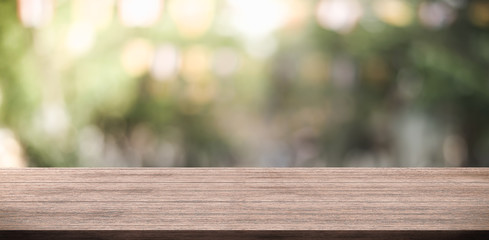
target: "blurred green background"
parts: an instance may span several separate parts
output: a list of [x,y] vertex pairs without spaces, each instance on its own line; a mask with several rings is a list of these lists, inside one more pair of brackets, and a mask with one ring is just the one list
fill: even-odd
[[489,166],[489,1],[443,0],[433,1],[403,0],[156,0],[0,0],[0,167],[51,166],[118,167],[221,166],[244,167],[309,167],[342,166],[358,167]]

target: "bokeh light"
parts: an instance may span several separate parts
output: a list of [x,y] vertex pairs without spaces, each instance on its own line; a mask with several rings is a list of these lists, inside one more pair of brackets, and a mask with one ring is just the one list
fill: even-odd
[[175,23],[181,35],[188,38],[195,38],[200,36],[204,34],[209,28],[213,21],[215,4],[213,0],[174,0],[169,3],[169,13],[172,19]]
[[481,27],[485,27],[489,26],[489,3],[486,1],[472,1],[470,4],[469,13],[469,17],[472,22],[476,25]]
[[376,0],[373,5],[375,12],[380,19],[386,23],[395,26],[400,27],[404,27],[410,24],[413,20],[413,10],[408,2],[404,0]]
[[360,2],[356,0],[323,0],[319,2],[317,9],[317,18],[318,22],[322,27],[342,33],[348,33],[355,27],[357,22],[362,14],[362,8]]
[[157,167],[182,166],[367,166],[371,167],[468,166],[489,166],[489,69],[489,3],[482,0],[371,0],[114,0],[18,0],[0,2],[0,150],[0,166],[80,166],[110,167],[146,166]]
[[74,0],[72,9],[74,18],[76,22],[84,22],[94,27],[99,29],[103,29],[107,27],[113,19],[114,8],[115,0]]
[[286,3],[288,1],[276,0],[228,0],[227,3],[230,8],[230,21],[232,29],[236,30],[246,38],[254,39],[259,38],[257,39],[263,38],[275,31],[285,24],[288,11]]
[[154,52],[152,44],[148,41],[144,39],[133,39],[125,44],[122,52],[121,59],[122,65],[125,71],[131,76],[136,77],[141,75],[148,71],[148,70],[151,65]]
[[204,46],[199,45],[195,45],[190,47],[184,51],[183,56],[183,60],[181,72],[184,79],[190,82],[197,82],[205,79],[208,74],[209,74],[210,70],[211,61],[211,56],[209,50]]
[[178,49],[174,46],[170,44],[165,44],[158,47],[155,54],[151,70],[151,74],[157,81],[162,81],[170,79],[175,76],[181,64],[180,54]]
[[427,2],[421,4],[419,10],[419,17],[422,23],[426,26],[430,28],[438,29],[446,26],[450,24],[454,21],[456,16],[454,9],[450,5],[443,2]]
[[92,26],[87,23],[82,22],[75,23],[69,28],[66,40],[66,46],[69,52],[70,52],[74,55],[81,55],[89,51],[93,44],[95,40],[95,32]]
[[53,5],[53,0],[18,0],[18,14],[20,19],[24,26],[29,27],[40,27],[46,24],[51,20],[53,13],[54,8]]
[[27,166],[27,162],[24,156],[23,150],[19,142],[14,134],[11,130],[7,129],[0,129],[0,168],[19,168]]
[[132,27],[146,27],[150,26],[156,22],[159,18],[162,12],[163,8],[163,0],[142,0],[144,1],[136,0],[119,0],[118,3],[119,17],[121,21],[125,26]]

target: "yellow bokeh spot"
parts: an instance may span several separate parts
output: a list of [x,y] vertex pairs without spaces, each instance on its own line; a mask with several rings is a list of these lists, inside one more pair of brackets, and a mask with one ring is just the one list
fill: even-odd
[[309,10],[308,2],[301,0],[289,0],[287,6],[287,11],[285,25],[285,29],[290,30],[294,29],[292,30],[298,29],[304,26],[307,20],[308,14],[310,14]]
[[170,16],[175,23],[180,33],[183,37],[190,38],[194,38],[198,37],[202,35],[208,30],[212,23],[214,17],[214,13],[215,3],[213,0],[174,0],[169,3],[169,12]]
[[485,1],[476,1],[478,2],[474,2],[470,5],[469,12],[469,17],[472,23],[476,25],[481,27],[485,27],[489,26],[489,2]]
[[210,69],[210,54],[206,47],[200,46],[192,46],[186,50],[183,54],[183,62],[181,70],[182,75],[187,81],[191,82],[195,82],[203,80],[209,73]]
[[143,74],[148,71],[149,67],[151,63],[154,52],[153,47],[147,40],[143,39],[133,39],[124,46],[121,58],[123,68],[130,76],[135,77],[141,76]]
[[108,27],[113,18],[114,8],[114,0],[75,0],[72,4],[72,10],[74,18],[76,21],[88,23],[98,29],[102,29]]
[[403,0],[378,0],[374,2],[373,8],[375,12],[379,19],[388,24],[399,27],[403,27],[408,25],[412,23],[413,19],[413,10],[407,2]]

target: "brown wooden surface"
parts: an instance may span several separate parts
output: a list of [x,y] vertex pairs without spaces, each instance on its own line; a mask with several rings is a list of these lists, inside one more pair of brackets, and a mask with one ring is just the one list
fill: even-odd
[[0,239],[5,240],[89,240],[115,240],[119,239],[128,240],[258,240],[269,240],[273,239],[290,240],[369,240],[373,239],[378,240],[483,240],[487,240],[489,235],[489,231],[220,231],[216,230],[212,231],[139,231],[135,230],[131,231],[118,231],[0,231]]
[[441,231],[460,234],[469,231],[489,230],[489,168],[449,168],[445,169],[427,168],[408,169],[296,168],[174,168],[76,169],[0,169],[0,234],[18,234],[18,232],[4,232],[13,230],[30,231],[43,230],[82,231],[108,234],[95,230],[142,231],[184,231],[189,232],[213,230],[227,235],[239,230],[265,234],[270,231],[294,231],[305,234],[314,232],[322,234],[362,232],[387,232],[398,234],[409,232],[422,232],[432,234]]

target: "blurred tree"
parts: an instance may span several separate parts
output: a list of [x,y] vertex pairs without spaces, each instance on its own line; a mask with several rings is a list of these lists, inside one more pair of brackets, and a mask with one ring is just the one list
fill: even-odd
[[21,5],[23,1],[0,1],[0,125],[17,136],[32,166],[459,166],[489,166],[489,146],[489,5],[486,1],[442,0],[431,1],[371,0],[263,1],[258,9],[255,1],[237,1],[215,0],[178,3],[174,0],[132,5],[118,1],[66,1],[36,0],[36,4]]

